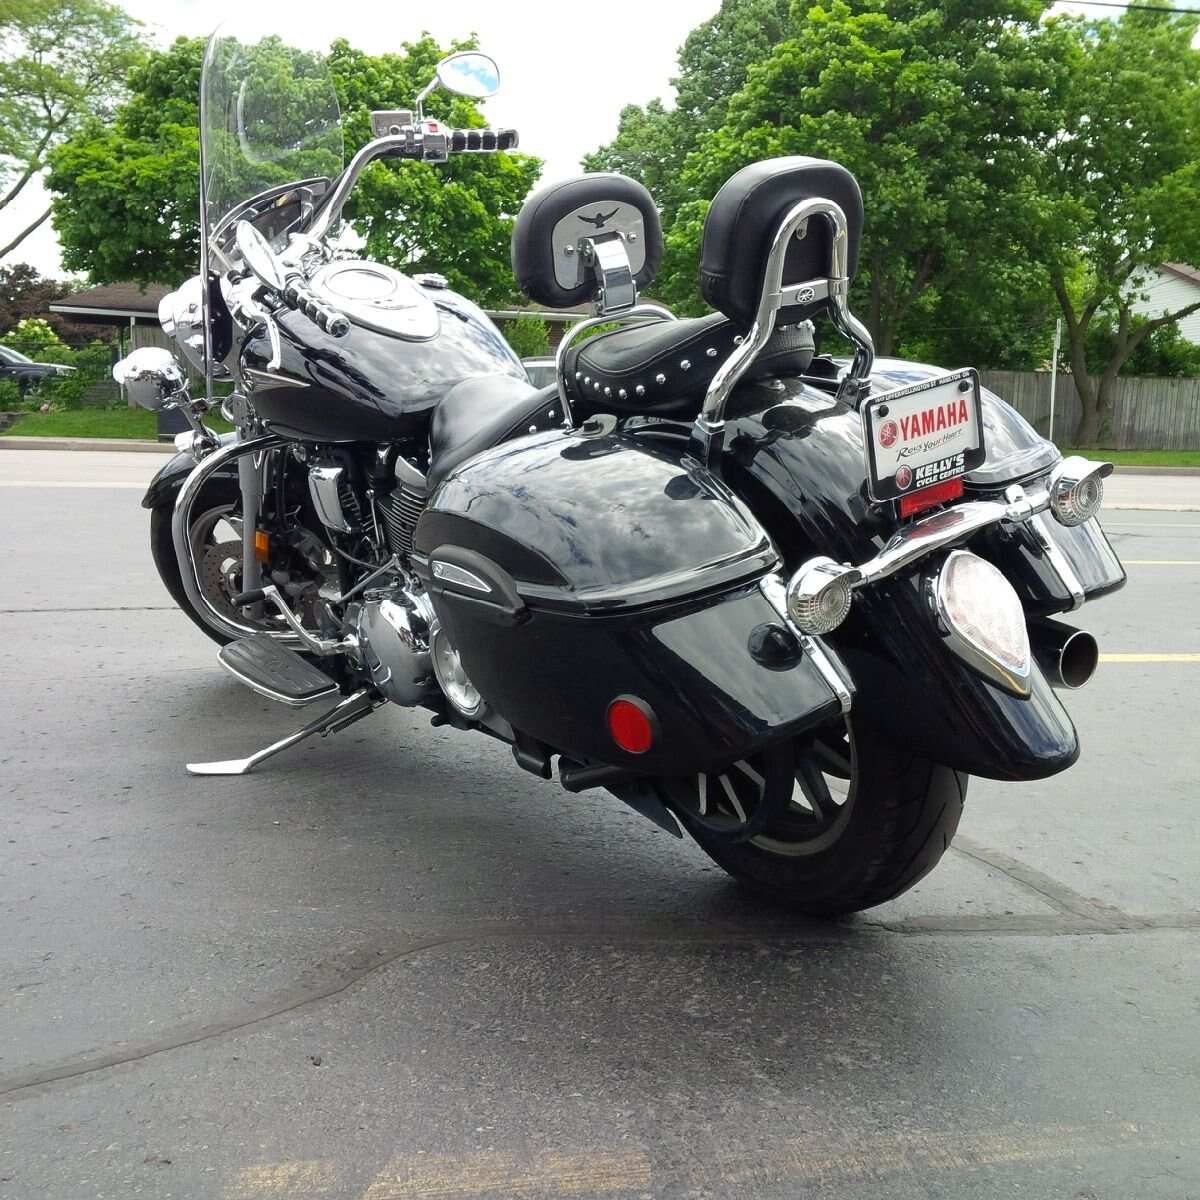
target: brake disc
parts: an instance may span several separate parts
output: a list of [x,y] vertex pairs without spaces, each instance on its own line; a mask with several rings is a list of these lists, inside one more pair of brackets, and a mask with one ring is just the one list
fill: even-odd
[[218,543],[207,547],[199,563],[199,581],[202,592],[209,601],[222,615],[240,623],[244,619],[243,614],[231,604],[231,597],[239,592],[243,548],[241,540]]

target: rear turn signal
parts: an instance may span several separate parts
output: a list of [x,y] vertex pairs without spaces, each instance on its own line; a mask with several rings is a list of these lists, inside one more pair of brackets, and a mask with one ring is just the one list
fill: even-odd
[[1105,462],[1094,462],[1077,455],[1061,460],[1052,473],[1048,487],[1051,511],[1061,524],[1070,527],[1084,523],[1098,512],[1103,500],[1103,479],[1113,472],[1113,464]]
[[853,588],[862,581],[862,574],[858,569],[841,565],[823,556],[808,560],[793,575],[787,586],[788,615],[804,633],[812,635],[826,634],[839,626],[850,612]]
[[657,722],[650,707],[635,697],[624,696],[614,700],[608,707],[607,718],[610,735],[619,747],[628,753],[639,754],[647,752],[653,744]]

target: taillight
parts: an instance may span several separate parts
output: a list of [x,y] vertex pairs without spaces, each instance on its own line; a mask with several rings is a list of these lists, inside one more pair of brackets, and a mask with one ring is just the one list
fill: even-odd
[[962,476],[910,494],[901,496],[899,500],[901,517],[907,517],[941,503],[961,497],[965,491]]
[[642,754],[650,749],[654,741],[656,722],[653,712],[644,702],[634,697],[619,697],[610,704],[607,711],[607,718],[610,735],[621,749],[631,754]]

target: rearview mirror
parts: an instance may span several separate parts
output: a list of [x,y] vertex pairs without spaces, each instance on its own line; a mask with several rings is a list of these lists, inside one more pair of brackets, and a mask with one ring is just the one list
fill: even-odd
[[462,51],[449,56],[437,64],[435,79],[428,84],[417,97],[415,104],[418,123],[424,119],[423,102],[439,84],[452,92],[480,99],[494,95],[499,90],[500,82],[498,66],[490,56],[474,51]]
[[475,98],[485,98],[496,94],[501,83],[497,63],[489,56],[480,52],[468,51],[454,54],[441,61],[437,67],[437,77],[442,86],[453,92]]

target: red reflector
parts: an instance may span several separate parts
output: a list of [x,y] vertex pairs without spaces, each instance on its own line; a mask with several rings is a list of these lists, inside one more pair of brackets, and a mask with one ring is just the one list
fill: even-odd
[[426,123],[427,131],[431,133],[438,133],[438,124],[432,120]]
[[900,498],[900,515],[906,517],[938,504],[963,496],[964,487],[962,476]]
[[651,749],[654,731],[651,710],[639,700],[622,698],[614,701],[609,706],[607,716],[611,736],[620,748],[630,753],[641,754]]

